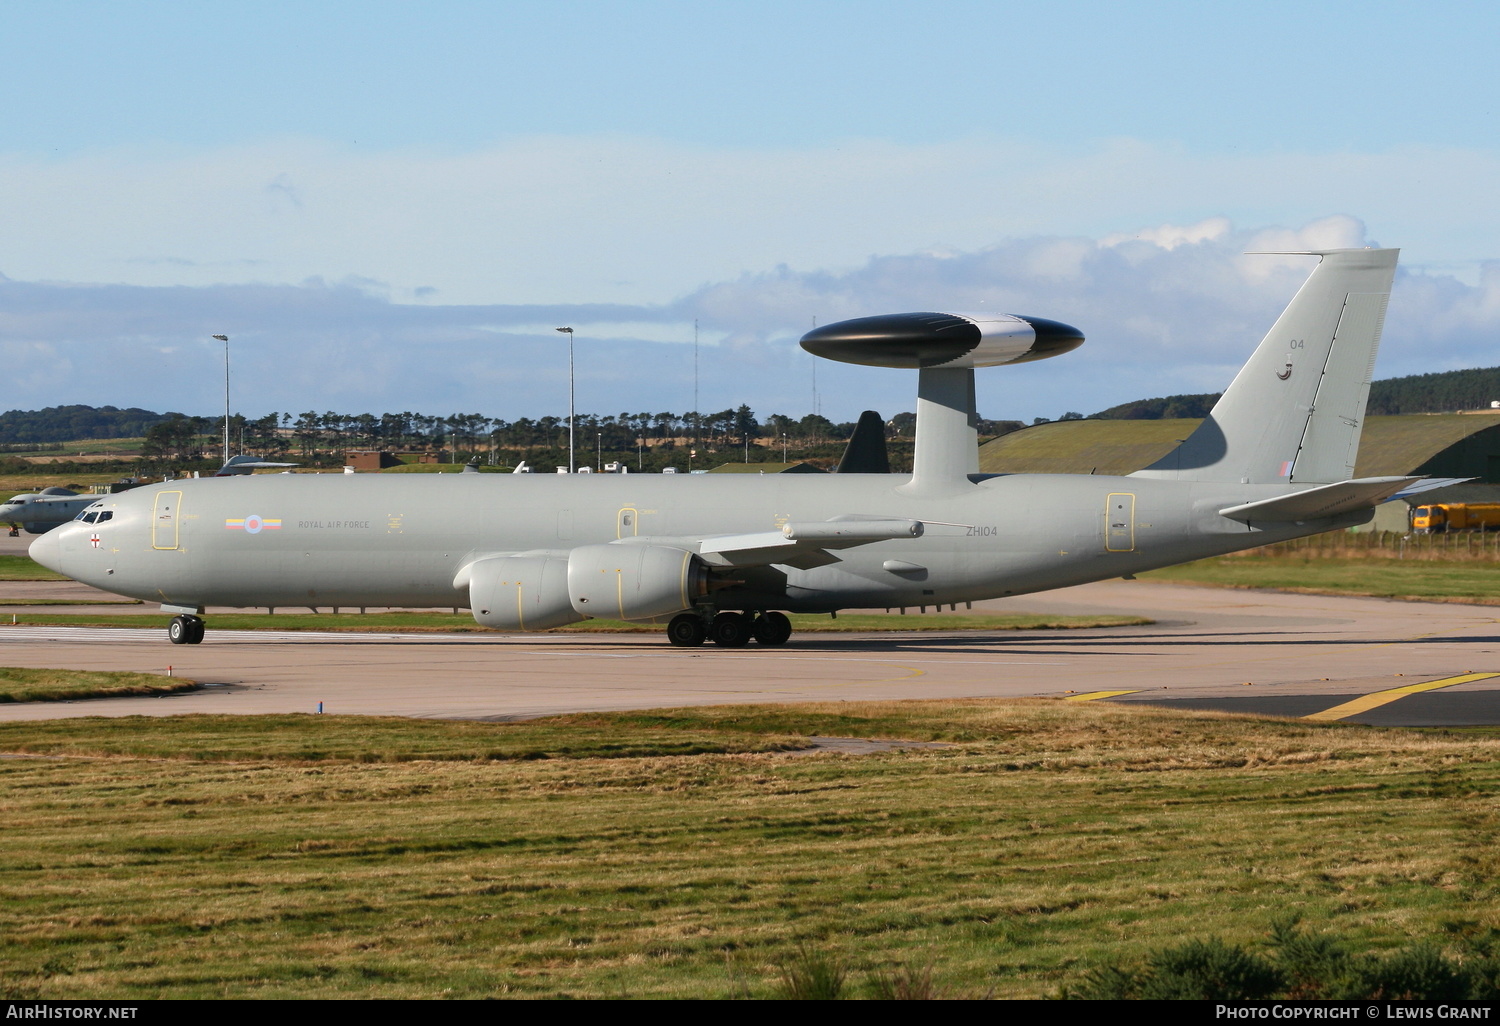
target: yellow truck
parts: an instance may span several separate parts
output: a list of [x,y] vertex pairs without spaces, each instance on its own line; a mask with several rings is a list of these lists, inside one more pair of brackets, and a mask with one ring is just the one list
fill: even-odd
[[1500,504],[1492,503],[1448,503],[1423,505],[1414,508],[1412,512],[1412,529],[1419,533],[1464,530],[1500,530]]

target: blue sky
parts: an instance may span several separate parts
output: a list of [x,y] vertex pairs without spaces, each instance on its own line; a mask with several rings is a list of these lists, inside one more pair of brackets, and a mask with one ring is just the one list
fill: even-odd
[[[216,407],[213,332],[230,332],[240,358],[236,404],[249,413],[322,408],[540,415],[566,408],[566,383],[552,322],[578,326],[581,408],[682,411],[690,405],[692,320],[701,324],[703,408],[739,404],[798,415],[813,408],[812,363],[794,344],[812,322],[903,309],[1005,309],[1078,323],[1090,344],[1056,361],[981,374],[981,412],[993,417],[1057,416],[1152,394],[1221,388],[1307,268],[1237,256],[1265,239],[1401,246],[1404,257],[1380,374],[1499,364],[1500,280],[1486,269],[1500,254],[1495,4],[879,3],[8,3],[0,43],[0,358],[12,372],[0,408],[77,402],[210,411]],[[889,414],[912,406],[908,375],[821,364],[818,406],[840,420],[871,404]]]

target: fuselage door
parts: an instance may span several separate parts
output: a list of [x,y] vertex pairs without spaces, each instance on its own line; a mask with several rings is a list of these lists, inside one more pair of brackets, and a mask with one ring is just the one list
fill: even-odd
[[617,538],[634,537],[638,535],[638,529],[639,513],[637,509],[629,507],[619,509],[617,516]]
[[180,510],[182,491],[157,491],[153,512],[153,529],[152,534],[153,548],[160,550],[176,550],[179,545],[179,530]]
[[1134,551],[1134,519],[1135,495],[1131,493],[1110,493],[1107,497],[1105,527],[1106,550],[1113,552],[1127,552]]

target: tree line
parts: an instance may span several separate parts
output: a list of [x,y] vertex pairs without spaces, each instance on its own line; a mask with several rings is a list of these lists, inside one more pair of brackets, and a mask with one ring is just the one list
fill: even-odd
[[149,428],[163,420],[167,415],[138,408],[121,409],[111,406],[96,408],[85,405],[67,405],[31,411],[11,410],[0,414],[0,444],[30,444],[117,438],[132,438],[144,436]]
[[[565,415],[508,420],[471,412],[437,416],[409,411],[379,414],[305,411],[299,414],[277,411],[255,419],[236,414],[229,419],[231,449],[277,456],[344,449],[439,450],[467,451],[566,447],[569,421]],[[749,405],[710,413],[624,412],[615,415],[579,414],[575,419],[576,445],[615,451],[688,444],[714,448],[784,440],[798,444],[845,441],[853,431],[853,422],[837,423],[814,413],[797,419],[777,413],[760,420]],[[212,454],[222,445],[223,417],[75,406],[32,411],[12,410],[0,416],[0,446],[14,447],[98,438],[145,437],[143,455],[195,459]]]

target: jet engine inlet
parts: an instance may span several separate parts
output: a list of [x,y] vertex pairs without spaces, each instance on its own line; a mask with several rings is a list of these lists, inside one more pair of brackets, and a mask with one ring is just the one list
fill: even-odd
[[473,618],[482,626],[508,630],[541,631],[579,621],[587,617],[575,611],[569,600],[567,581],[567,560],[544,556],[502,556],[478,561],[468,568],[470,603]]

